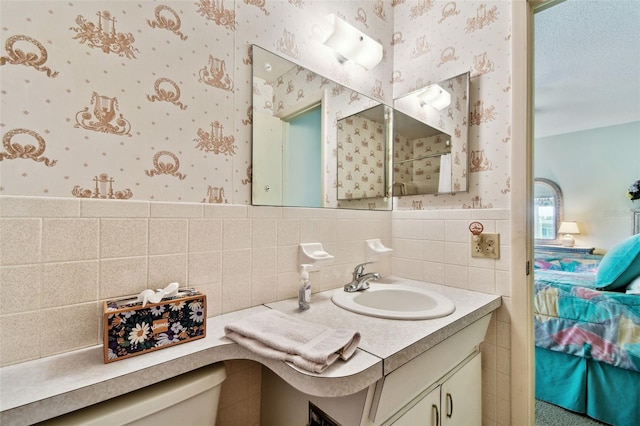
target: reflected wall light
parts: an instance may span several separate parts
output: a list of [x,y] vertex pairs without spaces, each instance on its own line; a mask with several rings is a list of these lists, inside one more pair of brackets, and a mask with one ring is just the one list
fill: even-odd
[[331,26],[330,33],[324,44],[332,49],[336,57],[340,63],[351,61],[355,62],[362,66],[368,70],[376,66],[381,60],[383,56],[383,48],[381,44],[366,35],[333,14],[327,16]]
[[450,93],[437,84],[432,84],[434,85],[427,86],[422,92],[417,95],[421,106],[430,105],[440,111],[450,105],[451,101],[451,97]]
[[564,234],[562,238],[562,245],[568,247],[574,247],[575,241],[572,234],[580,234],[580,230],[577,222],[573,221],[562,221],[558,231],[559,234]]

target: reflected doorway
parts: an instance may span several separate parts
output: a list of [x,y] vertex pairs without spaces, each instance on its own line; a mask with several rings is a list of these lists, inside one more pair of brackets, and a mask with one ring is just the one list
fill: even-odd
[[284,157],[283,171],[284,205],[291,206],[322,207],[322,143],[321,139],[322,113],[321,103],[302,112],[283,119],[288,131],[284,132]]

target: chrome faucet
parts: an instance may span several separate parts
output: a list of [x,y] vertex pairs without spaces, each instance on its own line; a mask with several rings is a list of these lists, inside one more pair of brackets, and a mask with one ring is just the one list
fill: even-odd
[[381,277],[379,273],[364,273],[365,266],[374,262],[366,262],[358,265],[354,268],[353,273],[353,277],[352,281],[344,286],[344,291],[349,292],[354,292],[368,289],[370,285],[369,282],[371,280],[379,280]]

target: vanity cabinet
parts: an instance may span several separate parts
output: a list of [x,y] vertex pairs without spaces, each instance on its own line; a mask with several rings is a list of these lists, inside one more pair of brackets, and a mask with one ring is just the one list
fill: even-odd
[[[433,370],[413,371],[413,375],[424,381],[422,390],[412,399],[381,416],[374,416],[376,401],[374,386],[351,395],[338,398],[322,398],[299,392],[267,369],[263,369],[262,386],[262,426],[272,426],[306,424],[311,403],[328,416],[325,424],[345,426],[478,426],[482,425],[481,394],[481,354],[476,350],[449,371],[440,371],[437,379],[433,380],[427,378]],[[406,388],[396,389],[394,383],[386,383],[392,388],[387,390],[398,397],[406,396]]]
[[308,420],[311,403],[331,419],[323,424],[346,426],[479,426],[482,422],[481,356],[479,346],[485,335],[491,317],[487,314],[433,347],[393,370],[368,388],[351,395],[335,398],[323,398],[299,392],[271,371],[263,368],[262,385],[262,426],[272,426],[305,424]]
[[[421,422],[413,422],[413,425],[431,425],[435,426],[460,424],[466,426],[481,425],[481,371],[479,346],[484,338],[490,319],[490,314],[471,324],[393,371],[378,382],[369,415],[375,425],[391,426],[433,390],[439,389],[439,402],[437,406],[441,422],[428,423],[429,413],[415,414],[425,420]],[[453,402],[453,411],[447,410]],[[419,406],[424,409],[426,403]],[[456,409],[463,406],[462,410]]]
[[437,388],[432,390],[412,407],[403,414],[392,423],[393,426],[416,426],[423,425],[428,426],[440,426],[440,418],[441,412],[440,405],[440,396],[441,390],[439,385]]
[[400,416],[388,423],[391,426],[480,426],[482,422],[481,401],[481,353],[476,353],[443,378],[434,388],[430,387],[402,410]]

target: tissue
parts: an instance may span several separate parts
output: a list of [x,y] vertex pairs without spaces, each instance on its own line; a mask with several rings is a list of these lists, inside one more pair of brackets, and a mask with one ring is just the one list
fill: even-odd
[[[183,288],[173,294],[175,287],[177,290],[177,283],[172,283],[165,288],[155,291],[146,289],[139,297],[143,300],[137,301],[136,295],[104,302],[103,309],[103,322],[104,326],[103,341],[103,352],[104,362],[108,363],[201,338],[206,337],[206,296],[194,289]],[[146,298],[148,304],[143,307]],[[157,303],[150,301],[158,299]]]
[[179,285],[177,282],[173,282],[163,289],[159,289],[155,291],[148,289],[143,291],[139,294],[137,298],[137,302],[142,302],[142,307],[144,307],[149,303],[159,303],[163,298],[176,296],[178,292]]

